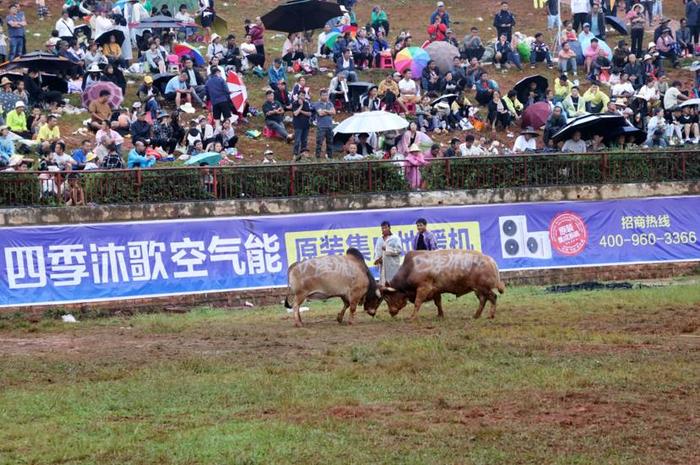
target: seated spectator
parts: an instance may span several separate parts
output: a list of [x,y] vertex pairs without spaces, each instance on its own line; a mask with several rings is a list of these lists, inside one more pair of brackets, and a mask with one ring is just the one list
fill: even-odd
[[15,154],[14,145],[13,141],[8,138],[9,132],[8,126],[4,125],[0,127],[0,167],[4,167],[8,166],[10,158]]
[[566,20],[562,23],[564,27],[561,34],[560,43],[565,44],[563,43],[570,42],[578,42],[578,37],[575,29],[574,31],[572,22],[570,20]]
[[145,52],[144,57],[148,66],[150,72],[166,73],[166,58],[158,48],[156,41],[152,41],[149,46],[149,49]]
[[221,37],[217,33],[213,33],[210,38],[210,42],[207,48],[206,59],[209,60],[214,57],[216,57],[220,59],[223,58],[225,50],[223,45],[221,43]]
[[512,65],[516,66],[518,70],[522,70],[520,55],[512,47],[505,34],[501,34],[499,40],[496,44],[494,62],[496,69],[500,69],[504,65],[508,68]]
[[151,155],[146,155],[146,148],[144,142],[139,140],[134,143],[134,146],[131,150],[128,155],[128,168],[148,168],[154,166],[156,162],[156,158]]
[[577,39],[580,44],[587,43],[585,42],[590,42],[594,39],[598,40],[597,39],[596,37],[591,31],[590,24],[588,23],[584,23],[582,29],[582,30],[579,34]]
[[15,104],[14,109],[6,114],[6,124],[12,132],[25,139],[31,139],[33,134],[29,131],[27,123],[27,116],[25,112],[25,102],[19,99]]
[[608,57],[608,54],[603,48],[599,47],[598,50],[598,55],[593,62],[592,70],[588,78],[593,81],[598,81],[602,83],[607,83],[610,81],[612,64]]
[[531,127],[528,127],[521,131],[520,135],[516,139],[513,148],[513,153],[519,153],[532,152],[536,151],[536,138],[539,134]]
[[46,120],[46,124],[40,127],[37,136],[37,140],[40,142],[44,142],[53,143],[59,140],[61,136],[60,132],[60,128],[58,126],[58,118],[54,115],[49,115]]
[[372,8],[370,19],[370,23],[373,28],[377,31],[377,33],[381,32],[385,35],[389,35],[389,28],[388,15],[384,9],[381,5],[377,5]]
[[372,43],[372,61],[375,67],[380,67],[381,56],[385,54],[390,54],[390,47],[385,37],[384,32],[379,30],[374,41]]
[[142,110],[137,112],[137,119],[131,124],[130,129],[130,133],[132,141],[143,140],[149,143],[151,138],[151,131],[152,125],[146,120],[146,116],[147,112],[144,110]]
[[499,90],[498,84],[494,81],[489,79],[488,73],[483,72],[479,80],[475,82],[476,94],[476,99],[478,103],[482,105],[486,105],[492,100],[492,96],[495,91]]
[[664,148],[668,147],[668,143],[665,138],[663,129],[657,129],[653,131],[650,131],[648,136],[646,140],[643,145],[644,147],[649,148]]
[[628,56],[630,55],[631,51],[627,44],[625,40],[619,40],[616,46],[613,51],[613,58],[612,60],[613,68],[617,70],[622,70],[628,61]]
[[72,170],[75,165],[76,167],[78,163],[69,155],[65,151],[65,141],[59,140],[52,144],[52,148],[53,152],[50,157],[53,162],[57,165],[60,171],[67,171]]
[[266,93],[266,102],[263,104],[262,111],[265,116],[265,125],[277,133],[281,137],[289,141],[293,140],[293,135],[289,135],[283,123],[284,108],[275,100],[273,91],[269,90]]
[[279,102],[282,106],[285,111],[292,111],[292,108],[294,101],[291,96],[287,89],[286,81],[280,81],[274,89],[275,101]]
[[572,83],[568,78],[566,74],[563,74],[559,76],[559,78],[555,79],[554,86],[554,102],[557,103],[561,102],[567,98],[570,94],[573,87],[574,87]]
[[355,64],[353,59],[351,50],[348,48],[343,51],[341,56],[336,63],[336,74],[344,74],[349,82],[357,82],[357,75],[355,71]]
[[549,145],[550,138],[555,134],[566,126],[567,122],[566,116],[564,115],[561,107],[555,106],[552,111],[552,113],[546,123],[545,128],[543,132],[543,142],[545,145]]
[[477,27],[471,27],[470,31],[470,35],[466,35],[463,40],[462,57],[470,61],[473,57],[480,61],[485,51],[484,45],[479,35],[479,31]]
[[105,89],[100,91],[98,99],[91,101],[88,106],[88,110],[91,116],[90,129],[97,132],[101,127],[103,122],[107,122],[108,127],[112,116],[112,109],[108,102],[111,94],[109,90]]
[[589,152],[604,152],[609,150],[603,141],[604,139],[603,135],[595,134],[590,142],[588,149]]
[[604,50],[599,46],[599,42],[597,38],[593,38],[590,43],[590,44],[583,52],[585,58],[584,63],[586,70],[587,75],[591,74],[595,60],[597,59],[600,54],[600,50]]
[[679,53],[679,47],[672,35],[670,28],[664,28],[661,35],[656,42],[656,48],[662,58],[670,59],[674,68],[679,67],[679,61],[678,57]]
[[530,58],[530,62],[531,68],[535,68],[536,63],[546,61],[548,68],[552,69],[552,64],[551,55],[549,50],[549,46],[543,41],[543,34],[539,32],[535,34],[535,40],[531,43]]
[[412,74],[410,69],[405,69],[401,79],[398,84],[400,94],[398,98],[399,103],[405,108],[409,105],[415,105],[418,101],[419,95],[418,88],[415,82],[412,78]]
[[444,155],[445,158],[454,158],[458,156],[458,152],[459,150],[458,145],[461,141],[457,138],[452,138],[450,141],[448,148],[445,150]]
[[103,54],[107,59],[108,63],[116,67],[125,68],[128,66],[125,61],[122,57],[122,52],[121,47],[116,41],[115,35],[110,35],[109,42],[104,44],[102,48]]
[[378,86],[372,86],[367,93],[360,98],[360,104],[362,111],[376,111],[380,110],[381,105],[381,101],[378,95]]
[[297,97],[299,93],[303,93],[307,99],[310,99],[309,88],[306,82],[306,78],[303,76],[299,76],[297,79],[295,84],[292,89],[291,96],[292,101],[296,101]]
[[590,113],[598,113],[602,112],[604,108],[606,108],[610,99],[605,93],[601,91],[597,83],[593,83],[589,89],[585,92],[582,98],[586,103],[586,111]]
[[511,114],[513,121],[520,117],[524,109],[524,105],[518,100],[517,93],[515,90],[511,89],[503,99],[508,109]]
[[357,148],[357,153],[361,155],[364,158],[374,155],[374,149],[370,143],[368,142],[369,138],[369,133],[360,133],[357,137],[357,143],[355,144]]
[[421,88],[424,93],[433,92],[437,92],[440,90],[441,80],[440,72],[435,61],[431,59],[426,66],[422,71],[421,78]]
[[87,155],[91,152],[92,148],[92,144],[90,140],[84,139],[81,143],[80,148],[73,150],[71,155],[74,160],[77,164],[78,167],[83,166],[87,163]]
[[482,147],[475,143],[475,138],[473,134],[467,134],[465,137],[465,142],[459,146],[459,150],[462,157],[475,157],[487,155],[485,151]]
[[571,71],[574,76],[578,75],[577,74],[577,58],[576,53],[571,47],[569,42],[564,42],[561,49],[558,54],[559,62],[559,70],[565,74]]
[[575,131],[572,135],[571,139],[566,140],[563,145],[561,149],[562,152],[583,153],[587,152],[587,147],[585,141],[582,140],[580,131]]
[[110,138],[116,146],[118,151],[121,151],[121,147],[125,139],[116,131],[111,128],[109,120],[103,120],[100,124],[100,129],[97,131],[95,136],[96,140],[101,140],[106,137]]
[[629,75],[623,72],[620,78],[620,82],[616,84],[611,87],[611,97],[620,97],[629,98],[633,96],[635,92],[634,88],[632,84],[629,79]]
[[488,104],[488,114],[487,119],[491,127],[493,133],[497,131],[497,126],[501,125],[501,129],[506,130],[512,122],[512,116],[506,104],[503,100],[499,91],[494,91],[492,95],[492,99]]
[[440,41],[444,41],[446,37],[447,26],[442,22],[440,17],[436,17],[432,24],[427,28],[428,38],[430,42]]
[[623,73],[624,73],[630,76],[635,76],[634,80],[631,81],[636,91],[643,86],[646,81],[644,73],[644,69],[643,64],[639,62],[634,54],[629,54],[627,63],[623,69]]
[[272,66],[268,70],[268,81],[269,85],[273,88],[277,87],[278,82],[283,81],[286,83],[287,76],[286,75],[286,71],[280,58],[276,58],[273,62]]
[[331,81],[329,85],[329,94],[332,101],[338,101],[342,102],[342,106],[346,111],[349,110],[349,89],[346,77],[344,74],[340,73],[335,76]]
[[153,126],[151,144],[155,148],[160,147],[168,154],[172,154],[178,142],[178,138],[175,136],[173,128],[170,123],[171,115],[164,111],[159,114],[156,122]]
[[173,101],[178,108],[185,103],[192,103],[193,99],[192,95],[194,92],[187,83],[188,79],[187,73],[183,71],[169,80],[165,89],[165,99],[168,101]]
[[369,67],[371,53],[372,49],[365,29],[362,28],[358,30],[356,40],[352,42],[350,46],[353,59],[353,62],[357,64],[357,69],[362,70]]
[[685,143],[698,143],[700,136],[700,128],[698,116],[690,105],[688,105],[682,108],[682,113],[679,118],[679,123],[681,124]]
[[350,143],[347,147],[347,152],[345,156],[344,155],[343,160],[348,161],[353,161],[362,160],[366,157],[358,153],[358,148],[356,144],[354,143]]

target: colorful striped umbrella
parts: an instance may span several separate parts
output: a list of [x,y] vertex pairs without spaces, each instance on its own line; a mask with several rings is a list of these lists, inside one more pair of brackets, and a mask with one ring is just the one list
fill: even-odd
[[174,54],[181,58],[187,56],[191,57],[197,66],[202,66],[206,63],[203,57],[200,52],[188,44],[185,43],[174,44],[173,51]]
[[425,68],[430,60],[430,55],[423,49],[419,47],[409,47],[401,50],[396,56],[394,61],[396,70],[402,74],[406,69],[410,69],[414,80],[420,77],[423,69]]

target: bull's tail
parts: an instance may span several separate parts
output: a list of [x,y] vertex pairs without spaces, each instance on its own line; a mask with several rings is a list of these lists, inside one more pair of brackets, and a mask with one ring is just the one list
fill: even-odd
[[289,295],[288,295],[285,297],[284,306],[286,309],[291,309],[292,307],[292,306],[289,300]]
[[496,287],[499,293],[499,294],[503,294],[505,291],[505,285],[502,280],[501,282],[499,279],[499,282]]

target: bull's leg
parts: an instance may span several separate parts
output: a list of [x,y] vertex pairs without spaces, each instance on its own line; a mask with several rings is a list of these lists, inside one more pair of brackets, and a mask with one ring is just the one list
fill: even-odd
[[348,322],[349,325],[352,325],[354,322],[355,314],[358,303],[359,302],[354,301],[349,304],[350,316]]
[[417,293],[416,292],[416,296],[414,304],[414,310],[410,318],[412,321],[416,321],[418,312],[423,302],[426,300],[427,294],[426,292],[419,289]]
[[337,318],[338,323],[342,323],[344,316],[345,312],[347,309],[349,305],[349,303],[346,298],[342,298],[343,302],[343,306],[342,310],[338,313]]
[[300,307],[305,299],[304,297],[296,296],[294,298],[293,311],[294,323],[295,327],[302,327],[303,325],[301,318],[300,311]]
[[497,295],[495,293],[491,292],[488,296],[488,300],[491,304],[489,311],[489,315],[488,318],[491,319],[495,318],[496,308],[497,299]]
[[474,319],[478,319],[481,315],[485,306],[486,301],[487,299],[485,295],[479,292],[475,291],[475,293],[477,296],[479,300],[479,306],[477,310],[474,315]]
[[442,306],[441,301],[441,294],[438,294],[433,300],[437,308],[437,314],[439,318],[444,318],[444,315]]

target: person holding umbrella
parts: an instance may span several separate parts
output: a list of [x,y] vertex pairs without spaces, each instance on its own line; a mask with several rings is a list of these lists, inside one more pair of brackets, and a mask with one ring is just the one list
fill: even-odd
[[115,35],[110,35],[108,43],[104,44],[103,49],[103,55],[107,58],[108,62],[113,65],[122,68],[126,68],[127,66],[126,62],[121,58],[122,52],[121,47],[116,41]]
[[95,131],[100,130],[102,123],[106,121],[109,123],[112,113],[112,109],[109,104],[108,101],[110,97],[110,93],[108,89],[104,89],[99,92],[99,98],[89,103],[88,110],[91,116],[91,120],[89,124],[90,128]]

